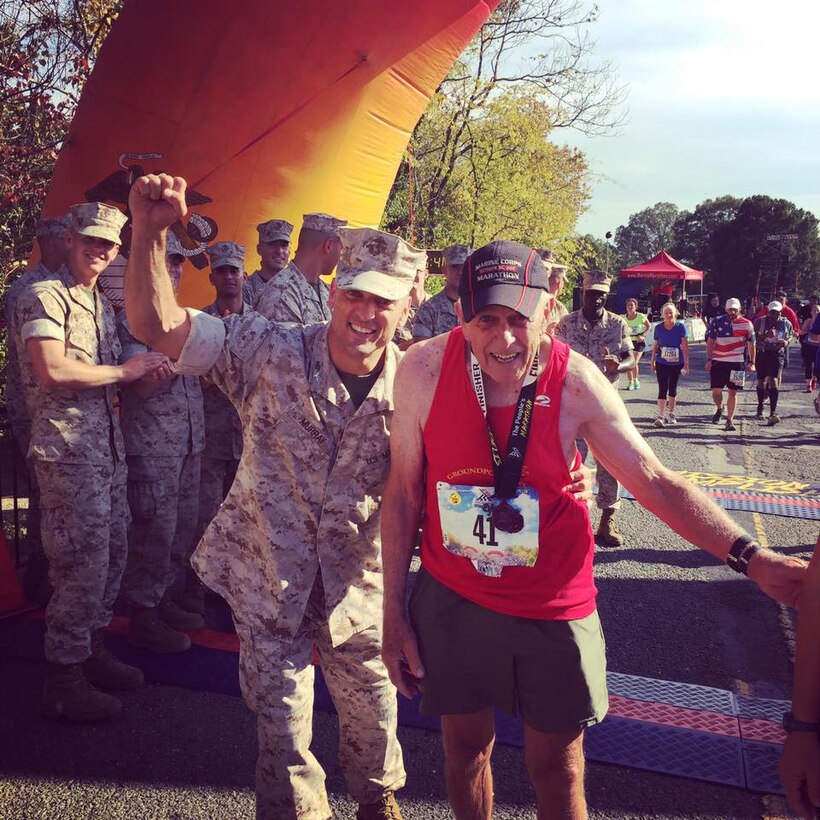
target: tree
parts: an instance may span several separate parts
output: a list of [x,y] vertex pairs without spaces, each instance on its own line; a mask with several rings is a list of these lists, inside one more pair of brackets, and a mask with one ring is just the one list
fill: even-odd
[[35,223],[39,216],[58,151],[100,46],[124,0],[23,0],[0,7],[0,141],[3,159],[0,169],[0,283],[5,283],[14,269],[22,265],[31,251]]
[[[711,236],[710,249],[714,262],[713,272],[716,286],[724,293],[742,296],[759,294],[766,299],[778,286],[790,291],[812,291],[820,284],[820,240],[818,236],[818,221],[815,216],[786,200],[757,195],[743,200],[733,220],[716,227]],[[794,235],[796,239],[770,239],[770,237],[786,237]]]
[[617,251],[619,268],[630,267],[653,257],[661,251],[672,247],[674,240],[674,226],[679,214],[679,209],[673,203],[660,202],[630,216],[627,225],[618,226],[615,235],[615,244]]
[[[480,131],[486,137],[489,126],[481,128],[484,120],[497,121],[501,106],[517,99],[516,111],[522,112],[521,97],[527,97],[538,107],[536,128],[544,134],[555,128],[572,127],[588,133],[604,133],[618,126],[620,119],[619,109],[626,92],[614,82],[610,64],[593,62],[589,27],[597,18],[597,6],[586,7],[575,0],[503,0],[441,85],[438,95],[416,129],[411,142],[411,155],[419,165],[414,207],[419,220],[419,243],[433,244],[442,232],[437,228],[442,213],[450,214],[465,176],[465,163],[480,173],[489,173],[495,164],[509,158],[511,140],[503,145],[497,137],[492,150],[475,150],[474,141]],[[392,229],[409,238],[412,227],[396,218],[408,210],[393,201],[407,195],[406,170],[401,170],[387,207]],[[472,201],[474,208],[465,212],[455,236],[473,233],[472,219],[480,219],[480,212],[493,206],[488,202]],[[476,181],[472,188],[480,199],[498,193],[498,187]],[[475,234],[480,236],[485,229],[476,227]]]
[[681,261],[697,269],[707,272],[707,280],[713,279],[712,272],[715,266],[711,243],[712,236],[718,228],[734,220],[742,200],[732,196],[726,195],[715,199],[709,199],[697,205],[692,212],[686,211],[681,212],[673,226],[674,242],[671,246],[670,253]]
[[[458,240],[474,247],[500,237],[517,239],[533,246],[557,249],[562,237],[569,235],[588,198],[587,167],[583,155],[575,149],[555,146],[548,138],[551,130],[550,110],[542,101],[519,90],[502,91],[486,103],[482,116],[468,123],[465,150],[453,165],[450,175],[452,183],[432,213],[421,207],[416,211],[415,229],[423,244],[437,248]],[[416,135],[415,185],[422,203],[436,182],[437,166],[434,152],[424,149],[437,140],[442,123],[449,115],[447,96],[438,94]]]

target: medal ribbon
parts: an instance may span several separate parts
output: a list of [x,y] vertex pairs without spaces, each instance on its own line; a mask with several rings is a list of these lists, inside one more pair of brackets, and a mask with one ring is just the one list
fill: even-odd
[[537,351],[522,387],[517,402],[508,443],[507,452],[503,460],[494,435],[487,420],[487,404],[482,371],[478,362],[468,345],[470,361],[471,382],[487,425],[493,466],[495,497],[504,500],[515,497],[522,473],[524,460],[533,417],[534,401],[536,393],[539,359]]

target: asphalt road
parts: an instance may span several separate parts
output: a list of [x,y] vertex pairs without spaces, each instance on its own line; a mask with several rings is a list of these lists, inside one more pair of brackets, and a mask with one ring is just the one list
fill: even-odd
[[[40,664],[0,656],[0,820],[175,820],[252,818],[255,722],[239,698],[152,684],[124,696],[124,714],[114,722],[94,727],[50,723],[39,718],[36,710],[43,670]],[[760,697],[789,698],[793,631],[792,615],[767,599],[750,583],[692,547],[634,502],[625,501],[617,521],[627,540],[622,548],[598,551],[596,572],[611,671],[714,686]],[[703,366],[703,346],[693,345],[693,375],[681,381],[678,427],[654,429],[656,385],[645,365],[641,391],[620,393],[633,419],[663,462],[672,468],[813,482],[818,479],[816,446],[820,422],[803,390],[802,373],[795,354],[781,396],[782,424],[771,428],[753,419],[755,396],[747,393],[740,402],[738,431],[732,434],[709,422],[713,409]],[[727,787],[608,765],[588,764],[587,787],[591,818],[749,818],[785,816],[782,800]],[[399,731],[408,770],[408,785],[399,795],[406,820],[450,817],[443,786],[439,734],[405,727]],[[497,746],[493,760],[496,788],[496,819],[534,818],[534,802],[518,747]],[[790,554],[807,555],[816,540],[818,523],[800,519],[732,512],[748,531]],[[354,818],[355,811],[335,762],[336,732],[333,717],[317,712],[314,749],[328,772],[328,787],[336,818]]]

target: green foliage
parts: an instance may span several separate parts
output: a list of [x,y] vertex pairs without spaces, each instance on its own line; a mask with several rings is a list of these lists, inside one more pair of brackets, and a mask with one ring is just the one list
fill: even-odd
[[615,245],[617,252],[617,270],[633,266],[653,257],[663,250],[669,250],[674,241],[674,226],[679,214],[679,209],[673,203],[661,202],[630,216],[627,225],[618,227],[615,234]]
[[23,0],[0,6],[0,143],[3,159],[0,169],[0,284],[7,282],[15,269],[24,264],[31,251],[35,224],[40,214],[59,148],[66,134],[75,108],[100,46],[124,0]]
[[[726,195],[718,198],[706,200],[698,205],[692,212],[684,211],[680,213],[673,227],[674,240],[669,251],[675,258],[698,270],[711,271],[715,268],[715,260],[712,252],[711,237],[720,227],[731,222],[735,217],[742,202],[739,198]],[[710,284],[707,277],[706,288]]]

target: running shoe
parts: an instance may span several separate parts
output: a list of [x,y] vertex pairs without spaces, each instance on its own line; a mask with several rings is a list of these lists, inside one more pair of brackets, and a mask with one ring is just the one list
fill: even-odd
[[627,392],[628,391],[630,391],[634,390],[633,382],[631,381],[629,381],[626,387]]
[[637,379],[635,379],[633,385],[634,383],[634,390],[639,390],[640,388],[640,381]]
[[723,411],[722,407],[717,409],[713,415],[711,420],[713,424],[718,423],[722,416]]
[[665,423],[669,425],[676,425],[679,423],[678,422],[675,415],[676,414],[670,413],[667,418],[666,417]]
[[760,408],[759,406],[756,412],[755,419],[760,420],[764,419],[764,413],[762,405]]
[[665,423],[663,418],[658,416],[654,422],[654,426],[657,427],[661,428],[665,426]]
[[731,419],[727,419],[724,430],[729,431],[734,431],[737,429],[732,420]]
[[782,421],[776,413],[770,415],[768,422],[768,426],[774,426]]

